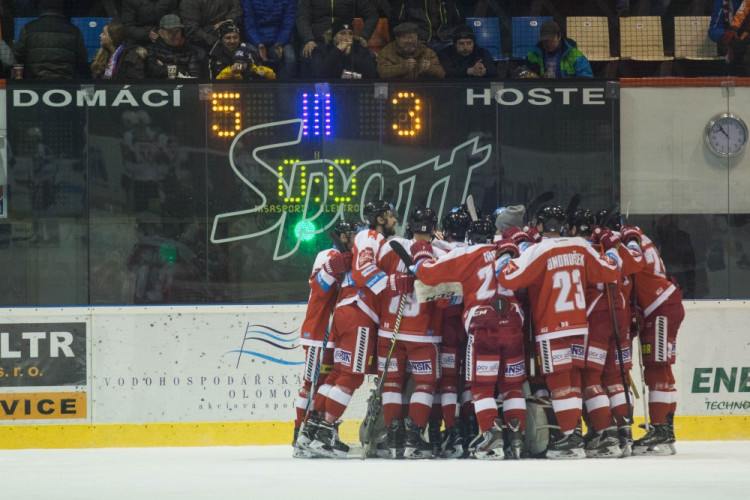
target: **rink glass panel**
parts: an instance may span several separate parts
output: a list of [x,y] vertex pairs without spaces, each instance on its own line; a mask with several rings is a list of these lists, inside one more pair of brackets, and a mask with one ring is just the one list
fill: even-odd
[[[269,84],[46,86],[8,82],[8,157],[7,218],[0,220],[0,243],[6,251],[0,267],[7,281],[0,302],[6,306],[201,303],[277,303],[305,301],[309,292],[307,282],[316,253],[330,246],[325,231],[343,217],[360,221],[364,201],[383,197],[396,203],[401,222],[414,207],[427,203],[442,215],[470,194],[486,215],[499,206],[529,202],[537,193],[555,191],[555,203],[565,207],[575,192],[582,195],[582,205],[596,211],[619,201],[619,105],[604,82],[561,84],[507,82],[502,86],[488,84],[389,82],[386,88],[372,82]],[[727,245],[739,246],[745,232],[732,233],[731,227],[744,227],[739,216],[713,227],[726,266],[720,270],[706,258],[696,258],[692,271],[720,273],[728,285],[712,287],[702,296],[714,298],[746,295],[745,285],[727,278],[741,256],[727,256]]]

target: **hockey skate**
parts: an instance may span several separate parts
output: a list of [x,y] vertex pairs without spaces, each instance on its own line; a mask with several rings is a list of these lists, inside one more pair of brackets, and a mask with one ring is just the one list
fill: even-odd
[[620,447],[622,452],[621,457],[630,457],[632,454],[633,439],[632,436],[632,430],[630,425],[623,425],[618,427],[618,436],[620,443]]
[[586,457],[583,436],[580,428],[576,428],[572,433],[564,435],[557,434],[556,438],[549,445],[546,455],[547,459],[581,459]]
[[340,441],[338,435],[338,423],[330,423],[325,421],[321,421],[315,434],[315,439],[310,443],[309,448],[311,452],[317,456],[332,458],[347,458],[349,447]]
[[309,449],[309,446],[313,440],[320,422],[320,415],[316,412],[312,412],[307,420],[300,429],[295,429],[295,439],[293,443],[294,448],[293,455],[294,458],[314,458],[315,454]]
[[474,453],[474,455],[477,459],[492,460],[503,460],[505,456],[502,425],[500,420],[496,419],[492,428],[489,429],[476,437],[472,442],[470,446]]
[[377,456],[381,458],[386,458],[395,459],[403,455],[405,436],[405,429],[403,420],[397,418],[392,420],[390,424],[386,428],[387,433],[385,441],[379,444]]
[[644,437],[634,441],[632,451],[634,456],[641,456],[645,455],[658,456],[667,456],[675,454],[672,450],[673,444],[671,440],[668,424],[652,424]]
[[427,429],[428,435],[428,440],[431,446],[432,450],[432,456],[436,458],[440,456],[442,440],[441,435],[441,421],[434,419],[429,420]]
[[666,417],[670,440],[668,444],[670,448],[672,455],[676,454],[676,449],[675,444],[676,440],[674,432],[674,413],[668,413]]
[[589,440],[584,439],[585,443],[585,454],[587,458],[618,458],[622,455],[622,451],[619,445],[619,439],[616,427],[610,427],[598,432],[594,432]]
[[404,446],[404,458],[411,459],[425,459],[432,458],[432,445],[423,439],[423,433],[424,429],[413,423],[410,418],[405,418],[406,438]]
[[441,450],[440,456],[443,458],[463,458],[464,452],[463,440],[457,425],[448,429],[443,432]]
[[514,418],[509,420],[507,425],[505,427],[505,437],[507,445],[505,449],[505,458],[510,459],[520,459],[521,457],[524,443],[524,434],[520,427],[520,422],[518,418]]

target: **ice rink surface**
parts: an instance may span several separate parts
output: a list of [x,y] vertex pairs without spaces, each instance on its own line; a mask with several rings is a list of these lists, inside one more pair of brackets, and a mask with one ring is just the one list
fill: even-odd
[[526,499],[531,498],[557,500],[596,498],[601,500],[620,499],[638,500],[643,499],[750,499],[750,441],[740,442],[678,442],[678,454],[671,457],[635,457],[624,459],[561,461],[535,460],[490,462],[473,460],[390,461],[386,460],[300,460],[291,458],[291,446],[190,448],[125,448],[69,450],[0,450],[0,490],[4,499],[35,500],[175,499],[250,500],[258,499],[287,500],[376,499],[380,500],[415,499]]

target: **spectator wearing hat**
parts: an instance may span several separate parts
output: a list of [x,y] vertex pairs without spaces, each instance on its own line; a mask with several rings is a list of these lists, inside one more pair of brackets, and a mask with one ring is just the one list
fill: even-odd
[[313,52],[311,65],[313,76],[317,78],[345,78],[356,79],[360,78],[373,79],[378,77],[374,54],[369,50],[363,38],[354,36],[352,22],[336,21],[333,25],[332,31],[326,34],[327,43],[316,47]]
[[501,234],[512,227],[523,227],[523,220],[526,210],[523,205],[511,205],[513,206],[502,207],[498,208],[494,213],[495,218],[496,234]]
[[259,55],[253,52],[245,43],[241,43],[239,28],[229,20],[219,26],[218,30],[220,37],[209,53],[209,78],[214,79],[275,79],[275,73],[271,68],[257,65],[256,61],[260,61]]
[[438,53],[439,59],[445,71],[447,78],[463,78],[467,77],[488,78],[497,78],[499,74],[494,60],[488,50],[476,46],[474,32],[469,26],[465,25],[457,27],[453,37],[453,45],[447,47]]
[[80,29],[69,22],[62,14],[63,0],[41,0],[39,4],[40,14],[39,18],[26,24],[21,30],[18,41],[15,46],[15,57],[18,63],[24,65],[24,79],[71,79],[88,74],[88,55]]
[[143,46],[147,46],[158,39],[158,28],[160,19],[167,14],[175,14],[177,11],[179,0],[122,0],[121,21],[125,28],[126,39]]
[[327,43],[324,34],[331,29],[334,22],[356,18],[362,18],[364,23],[360,35],[366,42],[371,37],[376,28],[379,19],[377,10],[371,0],[298,0],[296,16],[296,26],[301,41],[300,58],[300,74],[304,77],[310,75],[312,71],[311,64],[312,53],[316,46]]
[[149,46],[146,67],[147,77],[163,79],[169,78],[169,66],[176,65],[176,77],[196,78],[201,76],[201,66],[199,54],[194,46],[182,36],[184,26],[178,15],[169,14],[162,17],[159,24],[159,38]]
[[437,52],[451,44],[453,34],[456,28],[464,23],[464,19],[459,10],[455,0],[397,0],[391,3],[389,19],[389,26],[393,28],[398,25],[409,22],[417,25],[417,32],[419,40]]
[[259,54],[263,65],[274,66],[278,69],[278,79],[288,79],[295,76],[297,60],[295,49],[291,42],[292,34],[295,24],[296,0],[241,0],[244,16],[245,35],[251,50]]
[[445,78],[445,72],[441,65],[436,53],[425,44],[419,41],[417,33],[419,28],[413,23],[404,23],[393,28],[394,39],[390,42],[378,53],[377,66],[379,77],[385,79],[420,79]]
[[185,33],[187,38],[198,48],[204,51],[210,50],[219,39],[218,28],[224,21],[231,21],[238,25],[242,23],[243,12],[239,0],[179,0],[179,15],[185,24]]
[[527,53],[526,62],[528,69],[538,75],[548,78],[570,78],[593,77],[593,72],[590,63],[577,47],[576,42],[571,39],[564,37],[560,26],[554,21],[547,21],[540,28],[540,40],[535,48]]

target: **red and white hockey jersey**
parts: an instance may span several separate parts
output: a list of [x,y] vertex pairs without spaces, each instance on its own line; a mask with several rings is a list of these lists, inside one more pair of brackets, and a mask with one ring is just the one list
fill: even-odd
[[504,296],[515,310],[521,314],[519,305],[512,291],[499,287],[495,279],[495,261],[497,252],[494,245],[482,244],[456,248],[438,259],[426,260],[419,265],[416,271],[418,279],[428,285],[432,286],[445,282],[460,282],[462,287],[464,308],[464,326],[468,331],[470,320],[475,308],[479,306],[492,306],[497,294]]
[[618,263],[608,257],[602,257],[593,250],[590,243],[581,238],[546,238],[537,244],[530,246],[519,258],[510,260],[497,276],[498,282],[506,288],[514,290],[528,288],[533,321],[537,340],[546,340],[574,335],[584,335],[588,333],[585,293],[588,283],[616,281],[619,277]]
[[[339,255],[339,251],[332,248],[318,253],[314,262],[313,271],[309,279],[309,285],[311,289],[305,318],[301,330],[300,344],[305,345],[322,347],[325,334],[328,328],[330,318],[334,308],[338,290],[338,285],[336,277],[330,275],[323,269],[323,265],[331,258]],[[328,347],[332,347],[332,342],[328,342]]]
[[[638,304],[643,310],[644,317],[648,317],[651,313],[668,299],[676,290],[676,286],[667,278],[664,264],[653,242],[647,236],[641,235],[641,249],[645,263],[641,270],[634,274],[635,282],[635,287]],[[629,247],[638,251],[638,245],[631,241]]]
[[[418,303],[415,292],[404,295],[405,305],[397,336],[399,340],[415,342],[438,343],[442,341],[440,330],[442,315],[438,313],[437,302]],[[383,296],[380,306],[380,326],[378,335],[381,337],[392,338],[400,300],[400,296],[388,297]],[[407,269],[403,262],[393,250],[389,243],[382,246],[378,257],[379,267],[389,275],[397,272],[406,273]],[[392,238],[388,241],[396,241],[402,245],[406,251],[410,253],[413,241],[402,238]]]
[[379,324],[379,312],[378,295],[385,289],[387,282],[387,274],[379,267],[378,256],[382,246],[386,244],[386,238],[378,231],[369,229],[360,232],[356,235],[353,246],[352,270],[344,277],[338,307],[350,304],[355,304],[377,324]]
[[[620,245],[617,250],[621,262],[620,271],[620,279],[616,288],[616,293],[613,297],[614,303],[617,308],[628,308],[627,299],[629,290],[628,286],[629,282],[628,276],[639,271],[643,266],[643,259],[640,253],[627,248],[625,245]],[[587,314],[591,314],[595,310],[609,309],[609,304],[605,294],[605,287],[603,283],[591,283],[586,286],[586,300],[588,307]],[[597,244],[592,244],[592,248],[599,254],[602,248]]]

